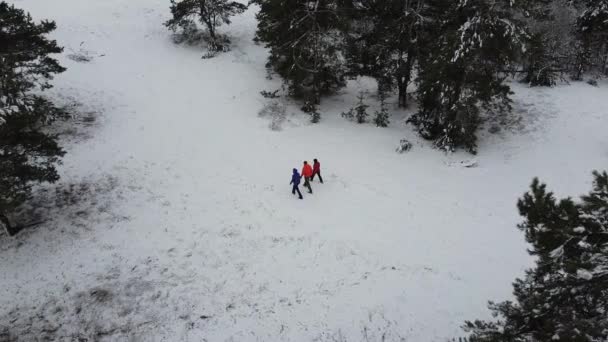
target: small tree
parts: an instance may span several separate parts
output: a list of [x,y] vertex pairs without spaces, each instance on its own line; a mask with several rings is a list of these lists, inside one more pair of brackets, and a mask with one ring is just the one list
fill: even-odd
[[173,17],[164,24],[174,31],[180,28],[185,32],[192,31],[193,27],[196,27],[196,19],[205,26],[209,35],[209,42],[211,51],[222,51],[226,49],[229,42],[227,39],[220,39],[216,32],[216,28],[222,25],[231,23],[230,17],[242,13],[247,9],[246,5],[234,1],[222,0],[171,0],[171,12]]
[[314,123],[319,123],[321,118],[321,115],[316,104],[315,105],[314,100],[308,100],[310,101],[306,101],[302,108],[303,111],[311,116],[311,122]]
[[375,112],[374,123],[375,123],[377,127],[386,127],[388,126],[390,122],[388,109],[386,107],[385,97],[383,93],[381,93],[380,96],[380,110]]
[[311,122],[314,123],[319,123],[321,119],[321,115],[316,106],[313,106],[311,113],[310,112],[311,118]]
[[64,113],[47,100],[37,95],[32,95],[31,90],[44,90],[51,87],[49,81],[53,75],[64,71],[57,61],[48,55],[63,51],[55,42],[44,37],[57,27],[53,21],[43,21],[39,24],[34,23],[30,15],[21,10],[9,5],[3,1],[0,5],[0,221],[11,235],[20,229],[12,225],[7,215],[23,203],[30,197],[33,183],[54,182],[59,178],[55,166],[64,152],[58,145],[54,137],[47,134],[42,130],[43,126]]
[[367,122],[367,118],[369,115],[367,112],[368,105],[364,104],[363,99],[363,94],[359,94],[358,99],[358,103],[354,109],[355,109],[355,118],[357,123],[362,124],[366,122]]
[[342,112],[341,116],[349,120],[354,120],[360,124],[367,122],[367,117],[370,115],[367,113],[367,109],[369,106],[364,103],[363,100],[364,97],[362,93],[360,93],[357,98],[358,98],[358,102],[356,106],[352,108],[347,112]]
[[526,239],[531,246],[529,253],[537,258],[536,267],[527,271],[524,279],[517,279],[513,285],[516,302],[491,303],[490,308],[500,320],[492,322],[480,321],[466,322],[465,329],[471,332],[470,342],[539,342],[549,341],[592,342],[608,340],[608,173],[593,172],[595,178],[592,191],[578,202],[568,198],[557,201],[551,192],[546,192],[546,186],[535,179],[529,192],[518,202],[518,208],[525,220],[519,227],[525,234]]

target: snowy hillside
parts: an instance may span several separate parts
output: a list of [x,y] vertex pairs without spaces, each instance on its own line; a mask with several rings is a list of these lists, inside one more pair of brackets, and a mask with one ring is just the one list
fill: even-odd
[[[252,41],[256,25],[254,7],[225,28],[232,38],[232,51],[210,59],[201,59],[201,48],[175,45],[163,24],[168,18],[169,0],[16,0],[12,2],[37,18],[56,20],[58,27],[53,36],[66,49],[59,59],[68,70],[56,78],[50,95],[60,103],[80,103],[79,127],[62,138],[67,154],[61,167],[61,181],[38,194],[36,213],[48,221],[12,239],[0,238],[0,342],[7,333],[23,342],[46,336],[50,340],[70,341],[79,337],[103,341],[441,341],[464,335],[460,329],[463,320],[488,317],[487,301],[509,299],[512,281],[532,263],[517,224],[521,221],[514,203],[537,175],[561,196],[577,196],[589,189],[590,171],[608,166],[608,83],[594,87],[583,82],[549,88],[532,88],[513,83],[516,115],[511,129],[481,136],[477,157],[463,152],[447,155],[431,147],[404,124],[406,112],[392,118],[389,129],[348,123],[339,114],[353,104],[358,88],[369,88],[365,81],[351,83],[348,90],[322,103],[323,122],[315,126],[293,105],[279,131],[269,129],[270,119],[257,117],[266,100],[258,92],[279,88],[280,79],[266,79],[266,50]],[[312,183],[314,193],[300,201],[290,193],[291,169],[315,158],[322,162],[325,184]],[[415,143],[411,152],[399,154],[394,151],[403,137]],[[477,167],[465,167],[474,158]]]

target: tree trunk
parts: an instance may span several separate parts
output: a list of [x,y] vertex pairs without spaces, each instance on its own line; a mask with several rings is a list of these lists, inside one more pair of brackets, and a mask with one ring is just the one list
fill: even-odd
[[214,22],[213,17],[211,12],[210,14],[205,6],[207,6],[206,5],[204,1],[203,1],[199,3],[200,18],[202,22],[206,25],[209,34],[212,41],[215,42],[216,39],[215,32]]
[[15,227],[11,225],[10,221],[7,216],[0,212],[0,222],[5,228],[9,236],[14,236],[18,231],[19,230]]
[[401,108],[407,108],[408,105],[407,100],[407,84],[402,76],[399,76],[398,83],[398,106]]
[[604,75],[608,75],[608,44],[604,44],[603,53],[603,60],[602,71]]
[[413,61],[413,56],[411,52],[408,52],[405,62],[401,58],[399,62],[397,77],[398,91],[399,92],[398,97],[399,101],[398,105],[402,108],[407,108],[408,104],[407,95],[407,88],[410,82],[411,78],[412,67]]
[[216,37],[215,33],[215,29],[212,23],[211,22],[206,20],[205,22],[208,29],[209,34],[212,40],[215,41]]

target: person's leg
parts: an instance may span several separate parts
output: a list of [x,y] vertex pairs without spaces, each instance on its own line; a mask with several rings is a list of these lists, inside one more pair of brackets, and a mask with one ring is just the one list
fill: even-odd
[[299,196],[299,199],[303,199],[303,197],[298,187],[296,186],[295,188]]
[[318,170],[317,173],[319,177],[320,183],[324,184],[323,183],[323,180],[321,174],[320,170],[319,172]]
[[292,194],[296,195],[294,194],[296,194],[297,186],[295,183],[292,188]]
[[311,181],[315,181],[314,180],[316,174],[316,170],[314,173],[313,171],[313,174],[311,178]]
[[305,187],[308,187],[309,191],[309,193],[313,194],[312,193],[312,190],[310,182],[310,177],[306,177],[305,180]]

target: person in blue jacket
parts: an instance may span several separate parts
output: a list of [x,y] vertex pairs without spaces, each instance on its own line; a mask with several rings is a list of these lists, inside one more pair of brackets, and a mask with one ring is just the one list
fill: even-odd
[[297,192],[299,196],[299,199],[303,199],[303,197],[300,191],[298,186],[299,186],[301,180],[301,176],[298,172],[298,170],[294,168],[292,178],[290,184],[294,185],[293,186],[292,190],[292,194],[294,194],[295,196],[296,192]]

